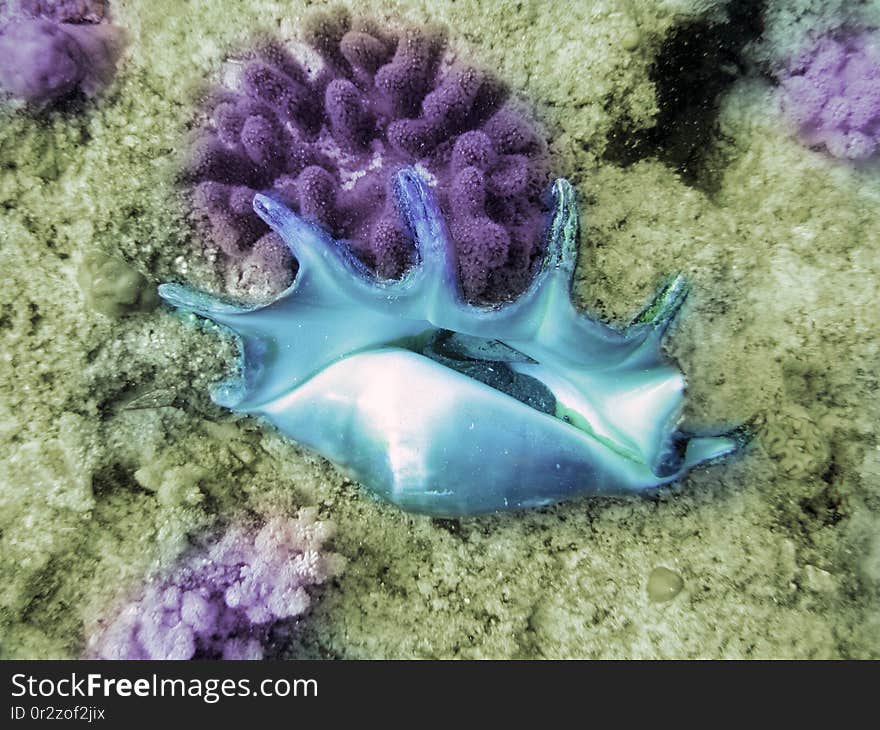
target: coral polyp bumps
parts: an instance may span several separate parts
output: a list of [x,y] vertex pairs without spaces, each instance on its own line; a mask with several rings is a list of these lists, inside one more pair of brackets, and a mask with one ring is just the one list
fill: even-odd
[[873,29],[851,30],[841,29],[835,33],[821,38],[803,51],[780,74],[785,109],[797,126],[801,135],[809,144],[824,146],[834,157],[853,160],[865,160],[876,155],[880,141],[880,31]]
[[317,509],[302,509],[294,520],[275,517],[258,529],[239,523],[231,525],[220,538],[184,557],[169,573],[156,575],[139,591],[95,628],[88,641],[87,656],[106,659],[185,659],[195,658],[262,659],[273,631],[304,613],[310,605],[309,589],[340,573],[346,561],[340,556],[324,549],[324,542],[334,534],[334,525],[317,520]]
[[103,0],[18,0],[8,3],[0,2],[0,91],[37,106],[50,105],[68,98],[78,92],[93,97],[111,82],[126,42],[126,35],[122,29],[107,22],[107,3]]
[[438,36],[412,30],[391,36],[374,29],[349,30],[345,18],[322,16],[307,35],[326,63],[313,78],[285,52],[273,46],[243,70],[244,95],[223,98],[214,108],[214,126],[192,169],[204,179],[194,192],[223,248],[233,258],[259,236],[248,257],[263,256],[276,262],[291,254],[299,265],[293,282],[264,306],[238,306],[171,283],[159,288],[167,302],[228,327],[241,338],[241,373],[214,389],[215,402],[239,412],[260,415],[291,438],[330,459],[379,496],[408,510],[441,516],[458,516],[546,505],[579,494],[636,491],[671,482],[697,463],[731,452],[738,444],[734,435],[690,437],[677,429],[685,386],[683,376],[663,358],[659,342],[687,293],[683,279],[672,279],[646,311],[622,332],[576,312],[569,298],[576,253],[577,215],[572,187],[560,179],[545,198],[545,148],[523,118],[503,106],[502,84],[484,74],[456,64],[442,71]]
[[187,173],[202,231],[220,250],[228,287],[234,294],[276,294],[291,282],[291,261],[286,247],[252,211],[254,192],[269,192],[303,217],[324,227],[336,238],[347,240],[352,251],[383,278],[399,276],[414,260],[414,243],[389,194],[395,171],[416,164],[432,177],[434,191],[447,218],[458,257],[465,296],[472,301],[498,301],[523,291],[540,254],[548,207],[544,196],[550,179],[546,146],[532,124],[508,102],[505,86],[490,74],[448,57],[443,33],[436,29],[387,30],[365,20],[353,24],[342,11],[313,16],[304,29],[305,42],[321,61],[301,62],[278,44],[265,44],[241,66],[239,91],[219,90],[209,102],[210,119],[202,131]]

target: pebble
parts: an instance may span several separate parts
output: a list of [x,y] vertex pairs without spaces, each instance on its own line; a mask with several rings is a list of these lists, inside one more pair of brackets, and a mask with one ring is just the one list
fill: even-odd
[[628,51],[634,51],[639,45],[641,41],[641,35],[637,29],[631,29],[624,34],[621,39],[622,47]]
[[663,602],[668,601],[675,597],[683,588],[684,582],[681,576],[677,573],[665,567],[659,566],[652,571],[649,577],[647,585],[647,592],[650,599],[655,602]]

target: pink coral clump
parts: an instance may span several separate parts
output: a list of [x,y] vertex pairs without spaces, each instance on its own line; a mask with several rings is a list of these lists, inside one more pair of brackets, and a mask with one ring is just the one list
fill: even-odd
[[19,11],[32,17],[45,17],[59,22],[74,23],[99,23],[106,19],[108,12],[108,0],[19,0]]
[[18,5],[0,5],[0,92],[38,106],[55,104],[79,91],[92,98],[111,83],[127,40],[124,30],[106,21],[107,3],[97,0],[23,0]]
[[93,632],[88,642],[87,655],[94,658],[113,659],[187,659],[196,658],[263,659],[269,632],[276,623],[303,615],[311,604],[308,589],[340,573],[344,566],[344,557],[323,550],[323,543],[334,535],[333,523],[318,521],[316,508],[300,509],[296,519],[276,517],[257,530],[241,525],[230,527],[219,540],[184,560],[170,574],[156,577],[110,619]]
[[880,143],[880,33],[876,29],[838,34],[822,38],[792,63],[780,77],[786,113],[797,125],[802,136],[810,145],[822,145],[835,157],[854,160],[864,160],[874,155]]
[[186,174],[202,236],[216,250],[230,290],[247,295],[279,292],[291,282],[293,261],[285,245],[252,210],[255,192],[270,194],[346,243],[381,278],[398,278],[415,260],[414,240],[397,207],[392,182],[398,169],[416,165],[427,174],[447,221],[458,260],[462,287],[468,300],[485,303],[509,300],[525,290],[543,250],[548,218],[549,153],[538,124],[509,100],[506,86],[492,74],[451,57],[444,34],[435,27],[386,28],[364,18],[352,20],[344,9],[311,15],[302,28],[304,45],[321,58],[319,63],[301,61],[277,43],[258,48],[242,67],[238,88],[218,90],[209,101],[210,116],[203,125]]

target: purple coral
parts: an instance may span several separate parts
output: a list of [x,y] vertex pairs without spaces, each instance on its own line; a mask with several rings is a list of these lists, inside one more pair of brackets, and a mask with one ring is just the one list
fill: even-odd
[[343,557],[323,550],[323,543],[333,536],[333,523],[318,521],[316,508],[300,510],[296,519],[273,518],[257,531],[240,525],[231,528],[204,552],[192,555],[169,574],[151,581],[137,598],[125,604],[115,616],[94,632],[88,642],[87,655],[107,659],[188,659],[193,658],[262,659],[273,625],[304,614],[311,604],[308,589],[340,573],[344,565]]
[[856,160],[864,160],[874,155],[880,142],[880,31],[868,30],[857,32],[843,32],[820,39],[791,65],[780,77],[784,95],[785,109],[809,144],[822,145],[835,157]]
[[395,172],[408,164],[420,167],[434,183],[458,256],[464,293],[472,301],[501,301],[524,290],[543,245],[547,211],[544,195],[550,175],[546,145],[534,126],[508,102],[506,88],[490,74],[445,57],[446,40],[439,30],[410,28],[390,32],[367,21],[352,22],[344,11],[314,15],[304,29],[304,40],[323,60],[320,69],[302,64],[278,45],[268,45],[255,52],[241,71],[240,90],[219,92],[210,102],[210,117],[198,141],[188,172],[195,208],[207,241],[219,247],[231,289],[251,294],[256,276],[275,293],[290,282],[292,262],[282,242],[252,213],[251,204],[255,191],[272,192],[300,214],[326,227],[335,238],[346,239],[353,250],[383,278],[397,278],[410,264],[415,253],[412,237],[400,218],[388,186]]
[[43,0],[22,0],[0,27],[0,90],[25,101],[37,104],[49,104],[67,97],[79,90],[92,97],[112,81],[125,41],[123,30],[102,21],[106,13],[106,4],[97,0],[70,0],[54,3]]
[[19,0],[18,6],[19,12],[34,17],[44,17],[61,22],[72,23],[99,23],[106,18],[109,4],[107,0]]

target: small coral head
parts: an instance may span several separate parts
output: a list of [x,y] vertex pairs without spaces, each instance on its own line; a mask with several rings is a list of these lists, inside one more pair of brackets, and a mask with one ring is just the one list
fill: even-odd
[[51,101],[68,95],[75,90],[84,77],[86,61],[78,44],[57,23],[43,19],[14,19],[0,30],[0,86],[12,95],[28,101]]
[[32,17],[43,17],[60,22],[71,23],[99,23],[107,17],[109,0],[18,0],[17,9],[21,14]]
[[[429,176],[458,254],[460,279],[470,301],[501,301],[524,291],[540,254],[549,212],[545,196],[549,180],[548,153],[537,125],[509,101],[507,88],[489,72],[446,57],[446,36],[435,28],[384,29],[368,20],[353,21],[343,12],[315,14],[305,26],[302,41],[321,57],[319,69],[302,63],[280,44],[265,45],[253,52],[244,65],[237,90],[220,90],[209,102],[209,116],[187,172],[204,241],[221,249],[231,292],[248,295],[241,276],[248,266],[260,266],[253,256],[255,243],[268,237],[281,245],[249,207],[256,192],[276,197],[302,217],[324,227],[334,238],[348,240],[351,250],[382,278],[398,278],[413,262],[415,244],[395,202],[393,177],[400,168],[416,165]],[[276,294],[291,281],[290,271],[276,282]]]
[[324,548],[324,542],[333,536],[335,528],[331,523],[318,521],[315,508],[301,509],[294,520],[276,516],[258,528],[237,522],[202,549],[183,556],[170,570],[156,575],[113,615],[106,616],[105,625],[92,633],[88,642],[88,658],[117,659],[189,659],[194,658],[261,659],[269,645],[273,627],[306,613],[311,601],[308,590],[343,571],[344,558]]
[[809,144],[822,146],[835,157],[853,160],[865,160],[875,155],[880,143],[880,30],[851,31],[843,29],[819,40],[804,51],[780,76],[785,111]]
[[93,97],[109,84],[115,74],[116,66],[126,42],[125,34],[119,27],[99,22],[103,17],[103,4],[82,2],[59,3],[57,7],[45,2],[30,2],[21,4],[20,14],[13,16],[0,25],[0,91],[34,105],[51,105],[79,91]]

